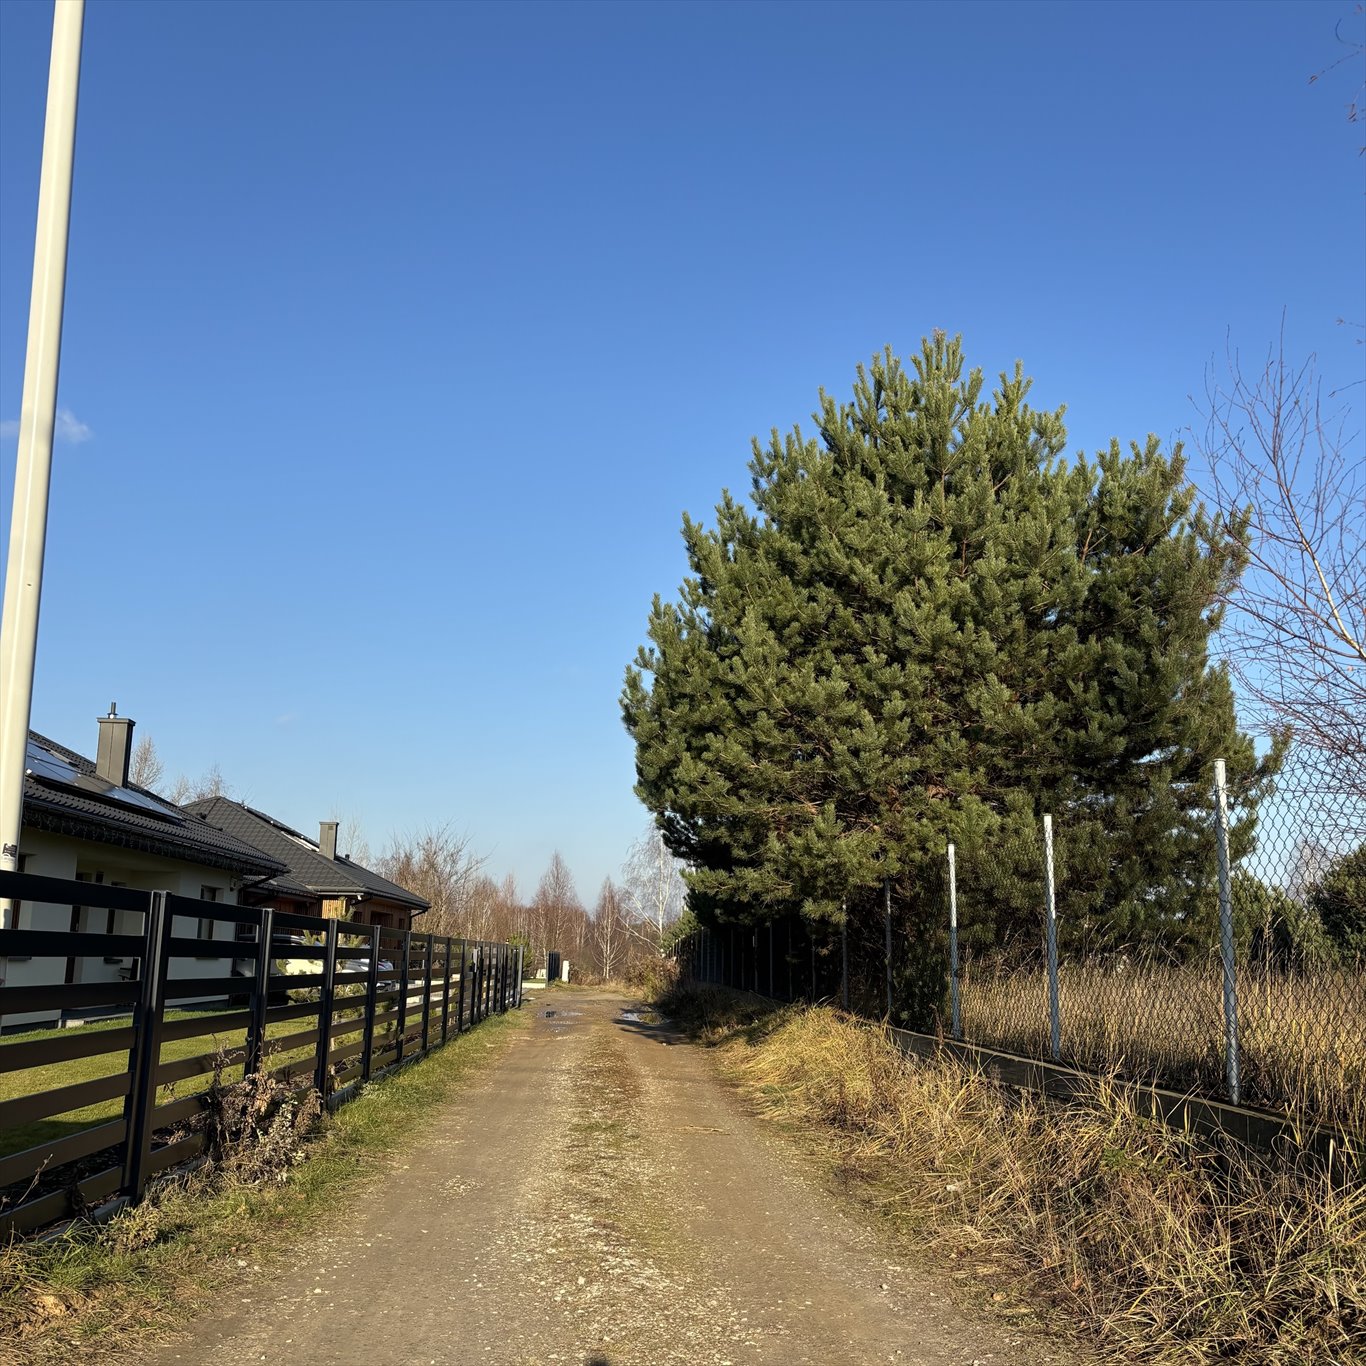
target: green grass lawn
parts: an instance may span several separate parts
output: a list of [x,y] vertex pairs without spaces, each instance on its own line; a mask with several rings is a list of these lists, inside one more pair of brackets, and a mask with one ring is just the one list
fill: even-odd
[[[0,1102],[125,1072],[129,1062],[128,1051],[121,1050],[34,1068],[0,1072]],[[0,1155],[15,1152],[68,1135],[95,1124],[120,1117],[125,1098],[117,1097],[0,1132]],[[242,1029],[219,1033],[212,1032],[212,1016],[205,1014],[205,1034],[163,1042],[160,1061],[167,1062],[241,1047],[245,1041]],[[210,1072],[159,1088],[158,1104],[192,1095],[208,1087],[213,1078]],[[16,1034],[0,1044],[0,1058],[5,1048],[27,1041],[71,1036],[67,1030],[49,1029]],[[310,1028],[309,1019],[269,1022],[266,1038],[278,1038]],[[90,1022],[80,1027],[84,1033],[127,1027],[128,1016]],[[315,1050],[304,1048],[270,1055],[272,1067],[309,1056]],[[194,1019],[199,1012],[169,1011],[166,1020]],[[226,1082],[241,1078],[241,1064],[223,1071]]]

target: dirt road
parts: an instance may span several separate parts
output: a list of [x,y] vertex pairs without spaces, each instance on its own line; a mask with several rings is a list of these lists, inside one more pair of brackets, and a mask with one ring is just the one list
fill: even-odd
[[269,1284],[245,1288],[235,1312],[196,1323],[189,1337],[150,1358],[150,1366],[368,1363],[383,1366],[785,1366],[789,1363],[1002,1366],[1058,1360],[996,1320],[955,1311],[940,1285],[889,1255],[863,1221],[826,1193],[786,1141],[750,1117],[715,1080],[707,1055],[671,1031],[638,1018],[632,1003],[614,995],[556,991],[526,1003],[535,1021],[429,1133],[339,1225],[304,1245]]

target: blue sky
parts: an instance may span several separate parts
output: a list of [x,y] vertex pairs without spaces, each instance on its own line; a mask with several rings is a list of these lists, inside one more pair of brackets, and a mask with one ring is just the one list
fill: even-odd
[[[684,571],[679,515],[708,516],[723,486],[744,490],[750,436],[809,420],[819,387],[847,394],[855,365],[889,342],[904,355],[933,327],[963,333],[969,357],[992,373],[1023,359],[1040,406],[1066,402],[1073,448],[1183,430],[1207,366],[1231,342],[1258,357],[1286,318],[1290,353],[1317,351],[1330,386],[1360,379],[1359,323],[1366,317],[1361,129],[1346,122],[1352,68],[1309,79],[1341,54],[1334,25],[1363,27],[1353,4],[547,5],[156,3],[92,0],[87,10],[60,403],[72,416],[56,455],[34,709],[34,727],[87,753],[110,699],[153,735],[172,774],[218,766],[237,794],[306,829],[334,813],[358,818],[375,847],[396,831],[448,820],[528,891],[558,846],[589,900],[645,824],[616,700],[654,592],[672,595]],[[0,420],[18,417],[51,13],[44,0],[0,3]],[[3,531],[8,536],[16,440],[0,438]]]

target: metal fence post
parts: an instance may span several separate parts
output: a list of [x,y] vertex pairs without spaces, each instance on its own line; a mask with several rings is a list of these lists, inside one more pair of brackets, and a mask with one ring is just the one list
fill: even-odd
[[250,1007],[251,1019],[248,1032],[246,1054],[244,1061],[244,1077],[253,1075],[261,1069],[265,1051],[266,1029],[273,946],[273,908],[266,907],[261,910],[258,931],[257,950]]
[[156,1074],[159,1068],[171,932],[171,918],[167,912],[167,891],[150,892],[144,929],[145,951],[132,1064],[132,1084],[127,1101],[125,1158],[122,1190],[134,1201],[139,1200],[144,1192],[152,1143],[157,1090]]
[[1239,1047],[1231,888],[1226,769],[1224,759],[1217,759],[1214,764],[1215,812],[1224,1016],[1226,1083],[1229,1098],[1235,1105],[1240,1103]]
[[960,1000],[958,925],[956,882],[955,845],[951,840],[947,846],[947,863],[949,902],[949,920],[951,1034],[954,1039],[962,1039]]
[[893,978],[892,955],[891,883],[890,878],[884,878],[884,885],[885,970],[886,974],[886,1017],[890,1023],[892,1017]]
[[784,956],[786,968],[787,983],[785,1000],[790,1003],[795,1001],[795,993],[793,969],[792,922],[791,915],[784,918],[785,940],[785,951]]
[[396,1066],[403,1061],[407,1018],[407,1011],[411,966],[411,946],[412,932],[408,930],[402,933],[400,954],[401,954],[397,1026],[396,1033],[396,1054],[393,1065]]
[[843,900],[842,905],[841,938],[841,997],[843,1009],[847,1012],[849,1007],[848,939],[847,900]]
[[324,933],[323,981],[319,995],[319,1032],[315,1070],[315,1086],[321,1097],[326,1100],[333,1020],[339,920],[330,919]]
[[1050,1055],[1055,1062],[1060,1061],[1060,1005],[1054,876],[1052,815],[1044,813],[1043,820],[1045,893],[1050,1027]]
[[378,976],[380,957],[380,926],[371,924],[370,928],[370,954],[365,996],[361,1081],[370,1081],[374,1040],[375,1019],[377,1011]]
[[768,990],[769,998],[776,999],[775,956],[774,940],[775,936],[774,923],[771,919],[768,925]]

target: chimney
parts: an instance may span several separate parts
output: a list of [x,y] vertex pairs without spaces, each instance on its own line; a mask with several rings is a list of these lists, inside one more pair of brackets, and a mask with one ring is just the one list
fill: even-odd
[[335,860],[337,856],[337,845],[338,821],[321,821],[320,825],[319,848],[322,855],[329,860]]
[[127,786],[132,752],[131,742],[134,720],[116,715],[116,704],[111,702],[109,714],[98,718],[99,734],[96,761],[96,772],[99,777],[116,786]]

